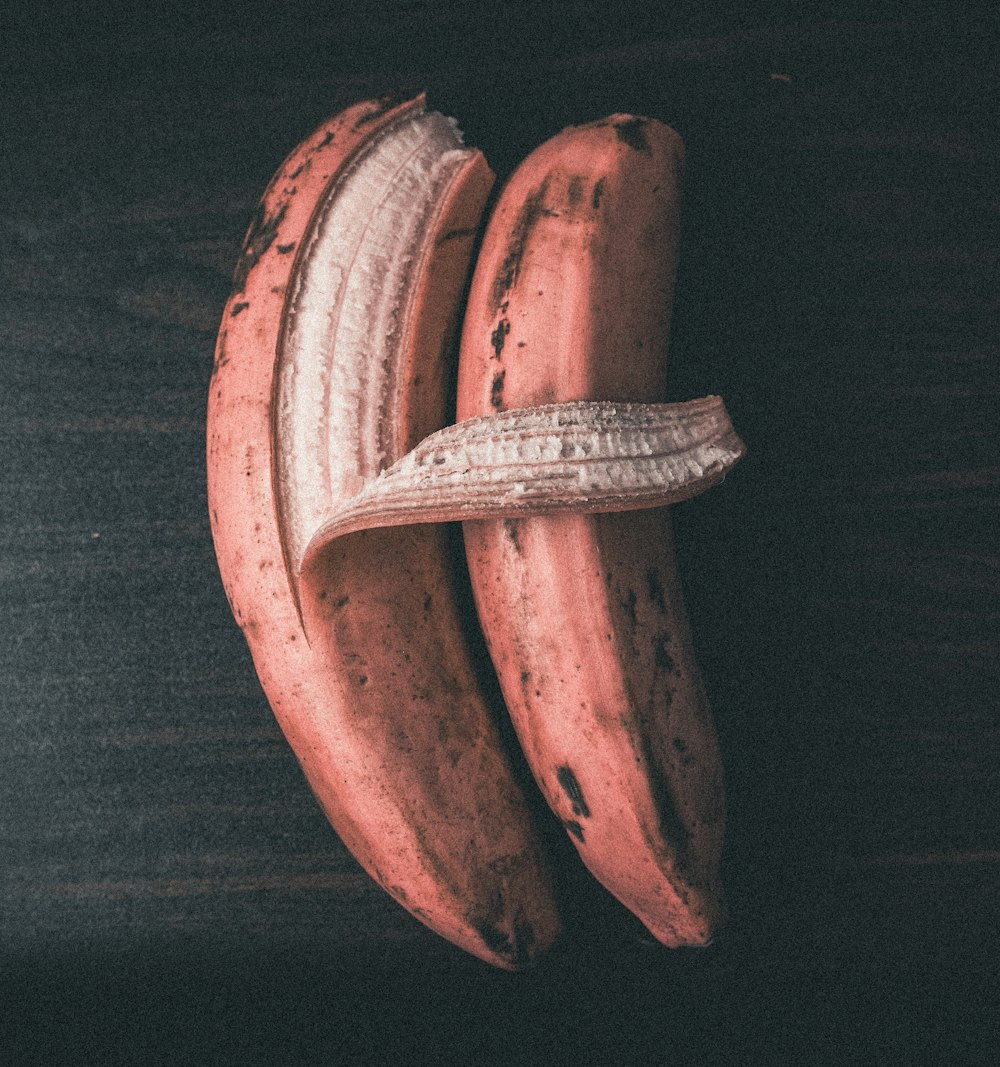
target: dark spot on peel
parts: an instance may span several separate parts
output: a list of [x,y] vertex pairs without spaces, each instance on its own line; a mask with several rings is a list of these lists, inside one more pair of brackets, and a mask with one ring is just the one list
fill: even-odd
[[277,252],[283,255],[290,253],[296,247],[296,241],[276,246]]
[[491,386],[490,399],[490,403],[495,409],[500,410],[503,406],[503,387],[505,376],[505,371],[501,371],[495,375]]
[[231,313],[231,317],[235,317],[245,310],[249,307],[249,302],[245,301],[241,301],[233,305]]
[[482,941],[491,951],[507,960],[514,969],[521,970],[531,962],[531,949],[535,942],[535,938],[532,927],[527,922],[519,921],[514,924],[513,938],[494,924],[487,922],[480,923],[474,926]]
[[533,229],[542,216],[557,214],[543,205],[548,186],[547,177],[535,192],[527,197],[512,230],[505,257],[494,279],[492,291],[492,309],[495,313],[500,310],[506,296],[516,283],[525,249]]
[[678,752],[681,766],[688,767],[695,763],[695,757],[688,753],[688,747],[685,741],[681,738],[677,737],[672,742],[674,749]]
[[658,668],[669,673],[673,673],[677,670],[675,664],[667,649],[667,645],[669,642],[669,636],[664,634],[659,634],[653,641],[655,662]]
[[[288,175],[289,180],[293,181],[299,177],[305,168],[306,163],[302,161],[295,170]],[[332,134],[328,132],[328,136],[332,138]]]
[[519,916],[515,919],[514,930],[515,951],[514,962],[517,967],[524,967],[531,961],[533,948],[536,940],[532,926],[528,921]]
[[224,326],[220,332],[219,339],[215,351],[212,376],[215,377],[221,369],[228,365],[229,359],[227,352],[228,329]]
[[520,541],[520,525],[517,519],[505,519],[503,524],[504,532],[511,543],[516,553],[521,556],[523,550]]
[[585,818],[589,818],[591,814],[578,780],[572,769],[567,764],[557,768],[557,781],[571,802],[573,814]]
[[[489,900],[484,901],[466,916],[470,926],[475,930],[490,951],[502,957],[515,969],[521,969],[531,961],[533,947],[536,941],[533,929],[520,910],[514,914],[512,923],[505,921],[508,906],[503,890],[497,886]],[[510,933],[501,927],[508,925],[513,926]]]
[[334,606],[339,609],[344,607],[350,603],[350,597],[346,595],[341,597],[336,601]]
[[645,134],[646,119],[639,117],[635,117],[613,124],[619,140],[635,150],[651,155],[651,149]]
[[627,596],[622,601],[622,606],[633,628],[637,625],[637,611],[636,613],[637,597],[634,589],[629,589]]
[[666,614],[667,610],[663,586],[656,570],[652,569],[647,572],[646,578],[648,594],[651,601],[655,603],[660,613]]
[[477,932],[484,943],[492,952],[508,958],[513,947],[510,937],[494,925],[487,923],[481,923],[476,928]]
[[475,237],[477,230],[474,228],[455,228],[447,231],[437,239],[436,244],[439,246],[456,239]]
[[598,210],[600,206],[600,202],[604,191],[605,183],[606,179],[602,177],[595,184],[592,193],[591,203],[594,210]]
[[424,599],[423,604],[423,611],[426,613],[430,612],[433,602],[433,598],[431,594],[427,594]]
[[500,359],[506,338],[509,334],[511,328],[509,320],[502,318],[491,335],[491,345],[494,350],[494,358]]
[[579,822],[571,819],[563,820],[563,825],[567,831],[575,837],[583,844],[585,840],[584,830]]
[[409,94],[397,90],[384,94],[375,101],[375,108],[356,121],[354,128],[359,129],[378,120],[387,113],[410,99]]
[[678,853],[677,859],[686,864],[690,833],[679,814],[669,782],[656,760],[648,739],[644,739],[642,747],[644,760],[647,766],[649,784],[662,838]]
[[567,189],[567,196],[568,202],[571,207],[577,206],[582,198],[583,194],[583,178],[578,175],[572,178]]
[[[332,130],[328,130],[323,139],[316,147],[318,149],[324,148],[334,140],[334,133]],[[294,178],[298,174],[290,176]]]
[[234,274],[233,284],[234,292],[243,292],[250,273],[274,241],[288,208],[286,201],[275,213],[269,213],[266,204],[260,203],[244,243],[243,249]]

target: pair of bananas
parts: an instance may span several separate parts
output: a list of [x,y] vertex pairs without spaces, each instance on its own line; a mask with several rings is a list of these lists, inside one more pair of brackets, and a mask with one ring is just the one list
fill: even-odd
[[[718,397],[664,405],[664,360],[677,259],[682,141],[658,121],[622,115],[564,130],[527,157],[502,191],[484,231],[465,305],[470,262],[494,178],[480,152],[465,148],[452,120],[426,110],[423,96],[362,102],[331,118],[289,156],[268,187],[246,239],[218,338],[208,414],[208,473],[212,531],[223,582],[271,706],[332,826],[367,871],[412,914],[458,946],[499,967],[518,969],[554,942],[560,923],[544,850],[470,659],[443,521],[460,519],[479,618],[520,743],[542,792],[592,873],[667,946],[705,944],[722,918],[718,876],[724,817],[723,783],[713,724],[694,659],[664,507],[717,483],[744,451]],[[457,417],[447,408],[453,343],[461,319]]]

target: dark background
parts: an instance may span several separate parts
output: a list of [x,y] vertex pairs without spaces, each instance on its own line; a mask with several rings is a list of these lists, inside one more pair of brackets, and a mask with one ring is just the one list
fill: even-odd
[[[994,43],[984,27],[954,14],[938,22],[822,20],[771,6],[739,19],[687,6],[497,3],[386,0],[320,16],[293,6],[80,16],[59,5],[6,15],[0,203],[0,1062],[59,1064],[569,1064],[993,1062],[1000,916],[1000,640],[998,276],[1000,209]],[[653,115],[676,126],[687,142],[685,230],[671,354],[674,399],[720,392],[750,453],[720,488],[674,509],[680,563],[699,655],[720,728],[731,810],[725,871],[732,921],[715,946],[699,952],[663,951],[578,869],[553,835],[570,932],[564,944],[528,975],[496,973],[431,935],[364,876],[325,822],[271,716],[218,579],[205,508],[204,417],[214,338],[241,241],[264,185],[287,152],[323,118],[365,95],[422,88],[484,150],[501,180],[533,146],[565,125],[623,110]]]

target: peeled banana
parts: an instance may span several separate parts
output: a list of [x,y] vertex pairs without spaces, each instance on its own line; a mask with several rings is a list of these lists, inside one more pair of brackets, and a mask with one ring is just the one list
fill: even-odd
[[270,184],[245,244],[218,340],[208,415],[209,500],[217,557],[234,614],[246,635],[262,685],[320,803],[345,844],[373,877],[417,918],[464,949],[500,967],[520,967],[553,942],[559,927],[545,856],[466,649],[443,526],[361,531],[329,543],[301,576],[302,554],[314,528],[328,511],[444,422],[449,354],[477,227],[493,178],[481,154],[463,148],[455,125],[417,100],[364,102],[333,118],[293,152]]

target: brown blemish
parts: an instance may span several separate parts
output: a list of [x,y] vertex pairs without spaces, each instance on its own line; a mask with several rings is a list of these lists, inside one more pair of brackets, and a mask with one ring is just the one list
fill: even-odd
[[666,614],[667,610],[663,586],[659,576],[655,569],[650,569],[646,575],[647,589],[650,600],[655,603],[661,614]]
[[558,213],[545,207],[544,202],[550,180],[546,178],[535,192],[526,198],[520,213],[511,231],[511,236],[504,259],[494,279],[492,291],[492,309],[494,313],[498,311],[506,296],[516,283],[519,275],[522,259],[529,239],[534,228],[542,216],[554,216]]
[[583,844],[585,840],[584,830],[579,822],[571,819],[563,820],[563,825],[567,831],[575,837]]
[[450,241],[462,238],[474,237],[476,233],[476,228],[455,228],[447,231],[437,239],[436,245],[440,246]]
[[672,740],[673,746],[680,756],[680,761],[681,765],[687,767],[695,762],[694,757],[687,753],[688,746],[682,738],[677,737]]
[[509,320],[502,317],[497,326],[491,335],[491,344],[495,353],[493,358],[500,359],[507,335],[509,335],[511,327]]
[[275,213],[268,212],[265,202],[259,205],[244,244],[243,249],[234,274],[233,284],[234,292],[243,292],[250,273],[277,237],[278,231],[287,211],[288,203],[284,202]]
[[491,386],[490,397],[490,402],[493,407],[498,410],[502,409],[503,405],[503,397],[502,395],[505,376],[505,371],[501,370],[498,374],[495,375]]
[[504,520],[503,525],[504,531],[507,537],[510,541],[516,553],[521,556],[523,550],[520,541],[520,525],[518,520],[509,518]]
[[592,192],[592,196],[591,200],[592,206],[595,211],[599,209],[601,199],[604,191],[606,179],[602,177],[595,184]]
[[531,960],[531,949],[535,940],[533,930],[527,922],[516,922],[512,938],[493,923],[483,922],[473,926],[484,943],[491,951],[507,960],[514,969],[521,969]]
[[686,865],[690,833],[680,816],[669,782],[656,760],[648,738],[642,738],[642,755],[647,767],[649,786],[662,838],[678,853],[678,859]]
[[567,764],[557,768],[557,781],[571,802],[573,814],[583,818],[589,818],[591,814],[578,780],[572,769]]
[[582,198],[583,192],[583,178],[578,175],[572,178],[567,189],[567,196],[569,207],[576,207]]
[[231,312],[231,317],[235,317],[250,306],[248,301],[242,301],[233,305]]
[[656,665],[659,669],[663,670],[669,673],[679,674],[675,664],[667,649],[667,645],[670,639],[668,634],[660,634],[653,639],[654,657]]
[[651,149],[645,134],[646,119],[639,117],[635,117],[613,124],[619,140],[635,150],[651,155]]
[[375,101],[376,107],[371,111],[361,117],[355,122],[354,129],[358,129],[377,120],[397,106],[406,102],[410,99],[409,94],[396,90],[384,94]]
[[289,253],[294,250],[297,242],[288,243],[276,246],[277,253],[284,255]]
[[633,628],[637,625],[637,614],[636,610],[637,600],[637,596],[634,589],[629,589],[627,596],[621,602],[623,608]]
[[229,358],[226,350],[227,344],[228,331],[226,327],[223,327],[220,334],[215,353],[213,369],[213,378],[218,374],[219,370],[228,364]]
[[520,913],[514,916],[512,935],[501,928],[507,909],[507,902],[503,890],[497,887],[489,899],[482,902],[467,914],[466,919],[490,951],[503,958],[515,968],[523,967],[530,959],[535,939],[532,928]]

